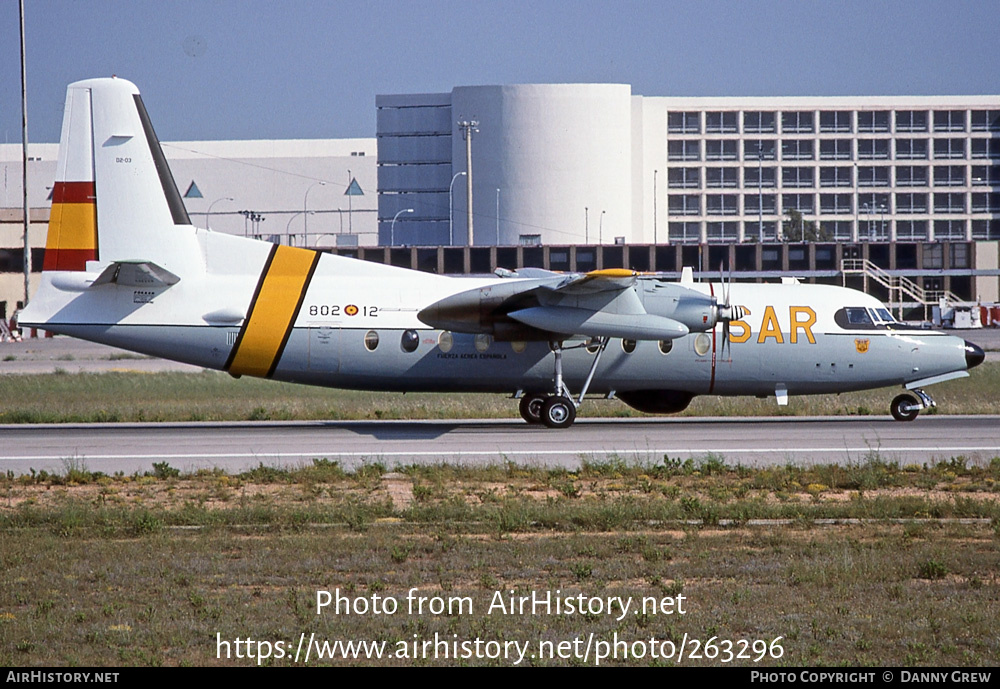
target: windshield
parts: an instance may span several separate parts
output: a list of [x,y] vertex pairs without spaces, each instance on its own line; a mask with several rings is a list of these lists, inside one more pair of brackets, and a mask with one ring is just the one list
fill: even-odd
[[885,308],[874,309],[874,311],[877,320],[883,322],[887,323],[891,323],[896,322],[889,310]]
[[849,307],[845,309],[847,317],[848,324],[857,326],[858,325],[872,325],[874,324],[873,320],[869,314],[867,309],[860,307]]

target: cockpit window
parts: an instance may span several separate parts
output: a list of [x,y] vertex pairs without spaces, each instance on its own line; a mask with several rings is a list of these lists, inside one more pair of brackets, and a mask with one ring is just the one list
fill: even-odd
[[846,308],[847,324],[854,326],[875,325],[866,308],[849,307]]
[[873,329],[878,327],[873,318],[875,311],[862,307],[844,307],[836,311],[834,315],[834,319],[838,326],[844,329],[850,330]]
[[919,327],[907,325],[896,320],[887,308],[844,307],[835,312],[834,319],[837,325],[844,330],[886,330],[897,331],[913,329],[919,329]]

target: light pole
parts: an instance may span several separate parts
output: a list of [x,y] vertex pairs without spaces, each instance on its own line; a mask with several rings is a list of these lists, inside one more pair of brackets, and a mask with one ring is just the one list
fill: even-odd
[[[250,236],[249,233],[251,230],[255,232],[258,227],[258,223],[263,220],[263,216],[252,210],[242,210],[238,212],[245,217],[244,231],[244,237]],[[249,229],[248,230],[248,224],[249,222]]]
[[348,213],[349,225],[349,233],[353,234],[353,215],[352,194],[350,194],[351,190],[351,183],[354,179],[351,170],[348,168],[348,176],[349,180],[347,189],[344,194],[348,195],[349,205]]
[[206,230],[211,230],[209,222],[209,218],[211,211],[215,204],[221,201],[234,201],[233,197],[222,197],[212,202],[208,208],[205,214],[205,220]]
[[658,170],[654,169],[653,189],[654,213],[654,245],[658,243],[657,240],[657,180]]
[[27,306],[29,302],[30,277],[32,270],[29,230],[30,226],[30,214],[28,194],[28,126],[26,86],[25,17],[24,7],[25,2],[21,0],[19,4],[20,36],[21,95],[22,127],[22,191],[23,213],[23,306]]
[[391,223],[390,232],[390,246],[394,246],[394,227],[396,220],[400,214],[405,213],[413,213],[415,209],[409,208],[398,211],[395,215]]
[[763,151],[763,140],[758,140],[758,187],[759,220],[758,229],[758,241],[763,243],[764,239],[763,226],[763,220],[762,173]]
[[304,195],[303,208],[303,213],[305,214],[304,223],[304,241],[305,245],[308,245],[308,209],[307,205],[308,195],[311,189],[316,186],[324,186],[327,184],[322,181],[315,182],[307,188]]
[[473,194],[472,171],[472,135],[479,132],[478,128],[479,122],[476,120],[462,120],[457,123],[463,134],[463,138],[466,143],[466,170],[468,173],[466,180],[467,192],[467,244],[471,247],[474,243],[473,220]]
[[603,218],[606,212],[606,211],[602,210],[601,212],[599,224],[599,244],[603,244]]
[[468,174],[464,171],[455,174],[452,179],[449,188],[449,241],[450,245],[454,245],[453,224],[453,186],[455,181],[458,177]]
[[[312,211],[298,211],[290,216],[288,223],[286,224],[286,228],[285,232],[286,236],[286,243],[288,246],[292,246],[290,235],[290,225],[293,219],[300,215],[304,215],[307,219],[308,215],[315,213]],[[307,241],[303,244],[307,246]]]
[[851,239],[852,243],[858,243],[860,239],[860,187],[858,175],[858,164],[854,162],[854,177],[853,182],[855,191],[854,196],[854,211],[855,219]]
[[589,207],[585,207],[585,244],[589,244]]
[[499,217],[500,191],[498,187],[496,190],[496,246],[500,246]]

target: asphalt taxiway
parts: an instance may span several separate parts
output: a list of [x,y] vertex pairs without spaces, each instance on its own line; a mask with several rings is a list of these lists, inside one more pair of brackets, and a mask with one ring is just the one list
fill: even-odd
[[34,469],[61,473],[74,466],[109,474],[150,471],[154,463],[165,462],[180,470],[217,467],[232,472],[259,466],[293,466],[309,464],[315,459],[337,460],[347,470],[368,461],[391,466],[440,463],[474,465],[505,463],[575,468],[585,461],[659,464],[666,457],[682,459],[715,456],[732,465],[862,463],[874,458],[906,464],[922,464],[961,455],[981,462],[1000,455],[1000,416],[923,416],[910,423],[895,422],[889,417],[817,417],[620,419],[580,420],[568,430],[553,430],[529,426],[520,421],[398,421],[12,425],[0,426],[0,470],[18,475]]

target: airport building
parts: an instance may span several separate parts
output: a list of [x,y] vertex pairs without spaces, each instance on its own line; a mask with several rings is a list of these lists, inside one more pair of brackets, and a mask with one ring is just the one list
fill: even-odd
[[[466,167],[468,130],[460,122],[475,122],[471,135],[474,245],[715,243],[817,239],[841,242],[875,241],[1000,240],[1000,96],[745,98],[634,97],[628,85],[592,84],[457,87],[447,94],[378,96],[379,210],[381,244],[467,245]],[[386,226],[399,211],[413,208],[397,219],[395,237],[389,238]]]

